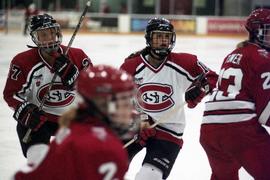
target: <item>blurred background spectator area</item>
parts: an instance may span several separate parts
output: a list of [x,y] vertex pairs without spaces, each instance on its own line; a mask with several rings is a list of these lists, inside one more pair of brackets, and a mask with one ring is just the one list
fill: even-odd
[[[270,8],[270,0],[93,0],[90,8],[83,23],[82,29],[91,32],[118,32],[122,33],[139,32],[143,31],[148,20],[153,17],[162,16],[171,20],[174,25],[177,32],[189,34],[232,34],[241,35],[245,34],[243,23],[245,19],[243,17],[247,16],[252,10],[261,7]],[[23,15],[26,9],[30,4],[34,3],[40,14],[46,12],[54,16],[61,25],[63,29],[72,30],[76,25],[87,0],[1,0],[0,7],[0,31],[8,33],[10,31],[21,31],[24,26]]]

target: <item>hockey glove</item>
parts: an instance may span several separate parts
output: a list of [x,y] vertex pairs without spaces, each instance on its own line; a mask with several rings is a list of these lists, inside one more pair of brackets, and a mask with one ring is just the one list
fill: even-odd
[[74,83],[76,80],[79,74],[79,72],[76,66],[71,62],[67,56],[61,54],[61,55],[56,58],[54,63],[53,68],[56,74],[60,76],[62,81],[64,85],[68,90],[73,88]]
[[209,91],[209,85],[205,77],[205,74],[201,74],[196,78],[190,86],[185,93],[185,100],[187,103],[189,108],[194,108],[203,98]]
[[142,129],[139,134],[136,142],[138,143],[143,147],[146,145],[146,141],[150,138],[155,136],[156,134],[156,130],[153,128],[144,128],[146,129]]
[[41,110],[35,105],[28,102],[23,102],[25,103],[20,104],[16,109],[13,116],[15,120],[22,124],[22,125],[31,129],[34,131],[36,131],[44,124],[47,119],[45,115],[44,116],[45,112]]

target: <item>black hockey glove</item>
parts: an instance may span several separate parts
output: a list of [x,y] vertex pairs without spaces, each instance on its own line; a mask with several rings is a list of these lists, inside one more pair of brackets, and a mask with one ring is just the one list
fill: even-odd
[[33,130],[33,131],[37,131],[45,122],[47,119],[45,115],[45,112],[41,110],[40,112],[39,108],[35,105],[33,104],[28,102],[24,102],[18,106],[17,107],[13,115],[14,119],[20,123],[24,126],[29,128]]
[[68,90],[73,88],[74,83],[76,80],[79,74],[79,72],[76,66],[71,62],[67,56],[61,54],[60,56],[55,59],[55,64],[54,62],[53,68],[56,74],[60,76],[62,81],[64,85]]
[[208,95],[209,89],[209,85],[205,77],[205,74],[201,74],[196,78],[190,86],[185,93],[185,100],[187,103],[189,108],[194,108],[203,98],[207,93]]

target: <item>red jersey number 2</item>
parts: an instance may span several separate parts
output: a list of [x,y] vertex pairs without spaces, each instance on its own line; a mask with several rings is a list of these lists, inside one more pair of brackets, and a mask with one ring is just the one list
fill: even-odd
[[106,162],[108,163],[104,163],[100,165],[99,169],[98,169],[100,174],[104,175],[104,176],[103,180],[113,180],[114,177],[117,170],[117,167],[115,163],[113,162]]

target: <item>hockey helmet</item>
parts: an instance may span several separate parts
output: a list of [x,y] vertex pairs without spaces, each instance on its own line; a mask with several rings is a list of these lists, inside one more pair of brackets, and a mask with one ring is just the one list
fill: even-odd
[[[145,31],[145,36],[147,47],[149,47],[153,53],[161,58],[163,58],[165,57],[171,52],[175,45],[176,39],[176,37],[173,25],[170,22],[170,21],[164,18],[158,18],[156,17],[149,20]],[[154,48],[152,42],[153,38],[153,34],[154,32],[158,32],[171,33],[172,35],[169,46],[165,48],[166,47],[158,48]]]
[[252,11],[251,13],[247,19],[246,22],[245,26],[248,31],[250,35],[251,40],[257,40],[259,45],[266,48],[270,48],[270,9],[267,9],[262,8]]
[[[51,49],[58,48],[62,41],[62,34],[60,28],[60,26],[53,17],[47,14],[42,14],[44,15],[37,15],[32,17],[30,21],[29,29],[32,40],[39,48],[47,48]],[[50,29],[50,28],[55,30],[55,35],[56,35],[55,39],[54,39],[47,41],[41,41],[39,35],[38,36],[38,31],[41,31],[46,29]]]
[[77,80],[77,89],[78,93],[82,96],[91,114],[99,114],[98,117],[102,117],[103,121],[108,124],[114,129],[119,136],[126,134],[127,130],[133,122],[132,118],[133,102],[133,98],[135,95],[135,84],[131,75],[122,70],[117,69],[107,65],[98,65],[93,67],[89,67],[84,71],[81,72]]
[[81,72],[78,78],[77,83],[77,89],[80,94],[86,99],[90,99],[94,97],[100,96],[104,97],[114,95],[121,92],[130,91],[134,89],[135,85],[132,76],[131,76],[127,73],[125,71],[119,70],[110,66],[106,65],[98,65],[96,66],[87,68],[86,70]]

